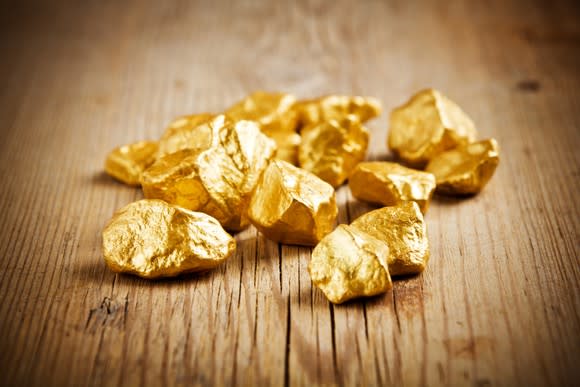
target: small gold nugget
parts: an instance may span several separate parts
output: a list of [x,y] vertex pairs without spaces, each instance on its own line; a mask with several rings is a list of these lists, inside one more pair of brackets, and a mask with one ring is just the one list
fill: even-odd
[[259,91],[253,93],[226,110],[225,114],[236,121],[241,120],[251,120],[259,123],[263,131],[267,134],[273,132],[295,132],[297,127],[297,114],[293,107],[297,99],[293,95],[284,93],[271,93]]
[[301,128],[327,121],[334,119],[340,120],[350,114],[356,116],[361,123],[380,115],[382,109],[380,101],[372,97],[329,95],[317,99],[300,101],[296,103],[295,108],[299,116],[299,123]]
[[157,143],[150,141],[143,141],[123,146],[116,148],[108,154],[105,163],[105,169],[106,173],[118,180],[127,184],[137,186],[140,184],[140,177],[144,170],[152,164],[155,160],[155,156],[157,149]]
[[313,251],[311,260],[308,266],[308,270],[313,284],[321,289],[328,299],[332,302],[338,304],[353,298],[376,295],[386,292],[392,288],[392,284],[387,261],[389,254],[389,248],[386,243],[356,228],[346,225],[340,225],[334,231],[323,238]]
[[415,202],[405,202],[396,206],[386,207],[369,212],[361,216],[351,223],[351,226],[387,243],[390,253],[388,259],[389,273],[394,276],[399,275],[419,273],[423,271],[429,258],[429,244],[425,222],[419,207]]
[[243,229],[249,224],[246,213],[252,193],[261,174],[275,153],[275,143],[261,132],[257,124],[251,121],[232,121],[220,114],[212,120],[208,127],[210,131],[210,144],[207,149],[185,150],[170,154],[158,160],[143,173],[141,181],[145,197],[161,199],[191,210],[204,212],[216,218],[226,229],[237,231]]
[[112,271],[130,273],[145,278],[170,277],[185,273],[212,269],[229,257],[235,251],[236,245],[235,241],[221,226],[217,220],[205,214],[191,211],[170,205],[163,201],[144,199],[130,204],[116,212],[103,231],[103,252],[106,263]]
[[364,159],[369,141],[369,132],[360,122],[356,116],[349,115],[339,120],[334,119],[306,127],[302,132],[302,142],[299,148],[299,163],[301,167],[313,173],[334,187],[341,186],[358,163]]
[[284,93],[271,93],[259,91],[250,95],[227,110],[225,114],[234,120],[251,120],[260,124],[262,132],[271,138],[276,142],[278,149],[277,148],[276,158],[284,160],[293,164],[297,164],[298,145],[300,144],[300,135],[296,133],[298,121],[298,117],[297,112],[293,109],[296,99],[293,95]]
[[210,124],[215,115],[208,113],[201,113],[177,118],[169,125],[159,142],[159,147],[157,153],[157,158],[186,149],[207,149],[211,142],[211,131]]
[[495,139],[490,139],[464,145],[443,153],[431,160],[427,167],[427,171],[435,175],[437,183],[437,192],[448,194],[474,194],[480,192],[492,177],[499,162],[499,150],[498,145]]
[[434,89],[427,89],[415,94],[406,104],[393,110],[390,117],[390,129],[388,139],[388,147],[403,160],[414,167],[423,168],[433,157],[442,152],[460,145],[474,141],[477,135],[475,127],[470,118],[452,101]]
[[396,163],[388,162],[364,162],[358,164],[349,178],[349,186],[353,195],[357,199],[387,206],[395,205],[407,201],[415,201],[419,206],[424,214],[427,210],[431,199],[436,186],[435,177],[433,174],[404,167]]
[[276,142],[277,146],[277,150],[275,156],[276,159],[282,160],[290,163],[294,165],[298,165],[298,154],[299,146],[301,142],[301,137],[298,133],[294,132],[272,132],[266,133],[265,134]]
[[286,162],[279,160],[274,160],[264,172],[257,186],[251,201],[248,213],[251,223],[268,238],[281,243],[313,246],[332,230],[337,216],[338,210],[336,205],[334,188],[309,172],[293,166]]

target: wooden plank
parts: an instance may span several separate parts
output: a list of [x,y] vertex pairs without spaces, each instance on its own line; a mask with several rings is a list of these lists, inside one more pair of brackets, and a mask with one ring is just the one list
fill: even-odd
[[[74,1],[7,2],[0,13],[0,115],[2,122],[0,149],[0,278],[0,383],[8,385],[541,385],[574,385],[578,377],[580,314],[579,215],[580,165],[579,8],[572,2],[396,2],[305,1],[294,2]],[[386,113],[369,124],[373,138],[367,157],[374,160],[392,159],[385,146],[388,111],[422,87],[435,86],[460,103],[476,122],[482,137],[498,138],[503,160],[490,184],[478,197],[462,200],[435,197],[427,216],[432,256],[425,274],[396,280],[392,293],[333,307],[311,283],[306,269],[311,249],[270,242],[251,228],[237,235],[238,250],[233,259],[209,274],[153,282],[111,273],[101,261],[101,229],[114,210],[143,196],[139,190],[117,184],[101,172],[104,155],[114,146],[140,139],[158,137],[169,120],[184,113],[222,110],[254,89],[285,90],[306,98],[328,93],[368,94],[382,99]],[[354,200],[345,186],[338,190],[339,223],[347,223],[373,207]]]

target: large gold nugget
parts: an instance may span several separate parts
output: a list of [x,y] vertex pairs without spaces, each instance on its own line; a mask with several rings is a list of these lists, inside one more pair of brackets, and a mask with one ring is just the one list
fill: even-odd
[[188,149],[207,149],[211,143],[211,131],[210,124],[215,115],[208,113],[201,113],[177,118],[169,125],[164,134],[159,141],[159,145],[156,157],[160,158],[168,154],[174,153],[181,150]]
[[267,237],[272,240],[288,244],[307,245],[314,245],[333,229],[338,212],[334,190],[331,186],[309,172],[280,160],[274,160],[264,172],[257,186],[249,207],[248,215],[252,224]]
[[349,178],[349,186],[354,197],[360,200],[366,201],[377,204],[388,206],[399,204],[405,201],[415,201],[419,206],[424,214],[427,210],[431,199],[436,186],[434,174],[404,167],[399,164],[390,162],[364,162],[358,164]]
[[434,158],[427,166],[427,171],[435,175],[437,183],[437,192],[448,194],[474,194],[480,192],[492,177],[499,162],[499,149],[495,138],[465,145],[443,153]]
[[420,168],[424,167],[428,161],[438,154],[454,147],[474,141],[477,135],[475,127],[470,118],[452,101],[434,89],[427,89],[415,94],[406,104],[393,110],[390,117],[390,129],[388,139],[388,147],[403,160],[413,166]]
[[357,164],[365,158],[369,137],[368,131],[355,116],[350,115],[338,120],[331,120],[305,128],[302,132],[302,142],[299,149],[299,163],[301,167],[313,173],[334,187],[340,186],[347,178]]
[[236,245],[235,241],[221,226],[217,220],[208,215],[173,206],[163,201],[144,199],[130,204],[116,212],[103,231],[103,255],[108,266],[114,271],[134,274],[146,278],[170,277],[189,272],[201,271],[213,268],[225,260],[235,251]]
[[340,225],[333,232],[329,234],[314,248],[308,270],[314,285],[320,288],[331,302],[338,304],[353,298],[376,295],[386,292],[392,288],[392,284],[387,263],[387,259],[389,255],[389,248],[386,243],[353,227],[346,225]]
[[276,158],[284,160],[297,165],[298,146],[300,143],[300,135],[296,133],[298,121],[298,116],[296,110],[292,108],[297,99],[293,95],[282,93],[271,93],[259,91],[250,95],[227,110],[225,114],[234,120],[251,120],[259,123],[262,131],[276,142],[277,146]]
[[165,156],[154,163],[142,176],[142,185],[145,198],[157,198],[196,211],[201,211],[215,217],[227,230],[239,231],[248,225],[247,210],[251,196],[261,174],[275,154],[275,143],[261,132],[257,124],[251,121],[242,121],[234,122],[221,115],[210,122],[210,146],[204,150],[184,150]]
[[118,180],[127,184],[138,186],[140,183],[140,177],[144,170],[152,164],[155,160],[155,156],[157,149],[157,143],[150,141],[143,141],[116,148],[108,154],[105,163],[105,169],[106,173]]
[[423,271],[429,258],[429,244],[425,222],[419,207],[415,202],[406,202],[396,206],[386,207],[369,212],[361,216],[351,223],[351,226],[367,233],[387,243],[389,247],[388,267],[391,275],[401,275],[419,273]]
[[300,128],[334,119],[340,120],[348,115],[353,115],[357,117],[361,123],[380,115],[382,108],[379,100],[372,97],[331,95],[311,100],[306,100],[296,103],[295,108],[299,115]]

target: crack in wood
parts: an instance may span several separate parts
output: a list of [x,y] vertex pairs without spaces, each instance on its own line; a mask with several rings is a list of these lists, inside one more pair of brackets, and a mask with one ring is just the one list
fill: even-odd
[[253,281],[254,288],[256,288],[257,282],[257,272],[259,259],[259,255],[258,242],[259,236],[256,234],[254,239],[255,243],[254,262]]
[[369,338],[368,327],[368,321],[367,316],[366,303],[363,303],[362,307],[363,309],[363,319],[364,323],[365,337],[368,343]]
[[398,332],[401,333],[401,325],[399,313],[397,306],[397,300],[395,287],[393,287],[392,292],[393,307],[396,320],[397,328],[398,328]]
[[336,381],[340,380],[337,360],[336,337],[335,324],[334,305],[329,302],[328,304],[330,311],[331,333],[332,353],[332,357],[335,377]]
[[287,310],[286,333],[286,342],[284,362],[284,386],[287,387],[290,385],[290,366],[289,368],[290,353],[291,347],[290,349],[291,329],[291,309],[290,294],[287,297]]
[[244,255],[240,253],[240,273],[238,283],[238,296],[237,305],[238,311],[240,308],[241,301],[242,287],[243,278],[244,266]]
[[253,341],[253,347],[251,348],[255,349],[256,347],[257,336],[258,320],[258,312],[259,306],[258,308],[259,300],[259,294],[257,291],[255,294],[255,304],[254,313],[253,320],[254,318],[253,331],[253,338],[252,343]]
[[280,243],[278,243],[278,258],[279,278],[279,282],[280,292],[282,295],[282,289],[283,291],[282,284],[283,283],[282,276],[283,276],[282,269],[282,244]]

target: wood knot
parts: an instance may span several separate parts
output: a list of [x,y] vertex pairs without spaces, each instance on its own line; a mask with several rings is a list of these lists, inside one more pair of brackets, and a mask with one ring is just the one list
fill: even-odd
[[105,296],[97,307],[90,309],[85,326],[85,331],[93,333],[106,326],[109,326],[119,328],[124,328],[127,316],[128,302],[128,296],[126,296],[121,300],[115,299]]

